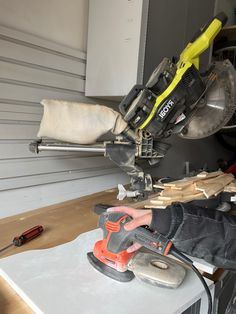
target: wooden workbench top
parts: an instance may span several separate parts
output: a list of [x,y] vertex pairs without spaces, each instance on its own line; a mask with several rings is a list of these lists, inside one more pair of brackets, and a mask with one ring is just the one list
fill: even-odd
[[[21,247],[12,247],[0,254],[0,258],[19,253],[28,250],[50,248],[73,240],[82,233],[93,229],[97,227],[98,217],[93,211],[94,206],[99,203],[115,205],[126,205],[138,208],[143,208],[146,201],[137,203],[125,200],[121,202],[116,199],[117,192],[116,188],[106,191],[94,194],[70,201],[26,212],[18,215],[5,218],[0,220],[0,248],[10,243],[15,236],[32,227],[39,224],[43,226],[45,230],[41,236],[26,244]],[[0,314],[28,314],[33,312],[8,284],[0,276]]]
[[[41,236],[26,244],[21,247],[12,247],[1,253],[0,258],[19,253],[25,251],[35,249],[41,249],[53,247],[70,241],[76,238],[79,234],[93,229],[97,227],[98,216],[93,211],[94,206],[99,203],[108,204],[126,204],[133,207],[142,207],[143,203],[135,203],[131,201],[120,202],[116,200],[117,190],[113,189],[83,197],[70,201],[34,210],[14,216],[8,217],[0,220],[0,248],[10,244],[15,235],[19,235],[24,231],[38,224],[43,225],[45,230]],[[8,285],[0,276],[0,314],[27,314],[32,312],[18,295]]]

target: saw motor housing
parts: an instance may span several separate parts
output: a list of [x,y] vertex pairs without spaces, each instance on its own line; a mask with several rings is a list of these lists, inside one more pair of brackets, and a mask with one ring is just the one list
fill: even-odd
[[206,50],[227,20],[225,13],[219,13],[201,30],[195,34],[191,41],[183,51],[177,63],[165,58],[163,60],[153,72],[146,86],[139,85],[135,85],[128,95],[124,98],[119,107],[121,113],[132,129],[138,129],[148,131],[154,138],[162,138],[168,136],[172,133],[179,133],[187,123],[189,118],[203,96],[206,89],[206,84],[199,70],[199,58],[202,52]]
[[181,129],[185,126],[187,119],[191,114],[197,103],[204,93],[206,86],[198,71],[193,64],[185,68],[178,69],[176,64],[165,58],[157,68],[156,68],[146,86],[135,85],[128,95],[124,98],[119,107],[120,111],[124,117],[124,120],[129,124],[132,129],[139,129],[144,130],[156,138],[154,139],[167,137],[173,133],[179,133]]

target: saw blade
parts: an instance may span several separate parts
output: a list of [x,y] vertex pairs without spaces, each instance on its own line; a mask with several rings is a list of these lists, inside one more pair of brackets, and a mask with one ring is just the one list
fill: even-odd
[[219,131],[222,127],[226,125],[233,115],[236,109],[236,74],[235,70],[233,66],[228,59],[222,62],[218,62],[214,63],[213,70],[212,72],[216,75],[213,83],[206,92],[204,96],[204,105],[199,106],[195,112],[192,116],[190,120],[178,136],[188,139],[198,139],[207,137]]

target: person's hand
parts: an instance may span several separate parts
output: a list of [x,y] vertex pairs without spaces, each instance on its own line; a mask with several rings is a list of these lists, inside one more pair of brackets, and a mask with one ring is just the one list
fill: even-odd
[[[134,219],[129,222],[125,224],[124,229],[128,231],[130,231],[138,227],[146,225],[150,226],[152,218],[152,211],[150,210],[146,210],[136,209],[129,207],[124,206],[121,206],[117,207],[112,207],[107,209],[108,212],[123,212],[132,217]],[[135,243],[127,249],[127,252],[131,253],[139,249],[142,246],[138,243]]]

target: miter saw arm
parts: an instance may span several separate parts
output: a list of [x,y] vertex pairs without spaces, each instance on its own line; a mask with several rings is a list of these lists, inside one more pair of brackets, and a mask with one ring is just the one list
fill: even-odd
[[57,151],[80,152],[85,152],[98,154],[102,154],[107,157],[117,165],[130,176],[130,190],[126,190],[123,185],[118,184],[119,193],[117,197],[120,201],[126,197],[130,197],[137,200],[147,198],[149,193],[153,190],[153,184],[151,175],[144,172],[141,166],[137,165],[137,159],[147,161],[151,165],[157,164],[165,155],[171,145],[160,141],[154,141],[152,137],[143,135],[141,131],[138,137],[136,134],[136,142],[132,138],[132,131],[124,134],[114,141],[108,141],[97,143],[93,145],[81,145],[69,143],[54,143],[40,140],[32,142],[29,146],[30,151],[34,153],[38,153],[42,151]]

